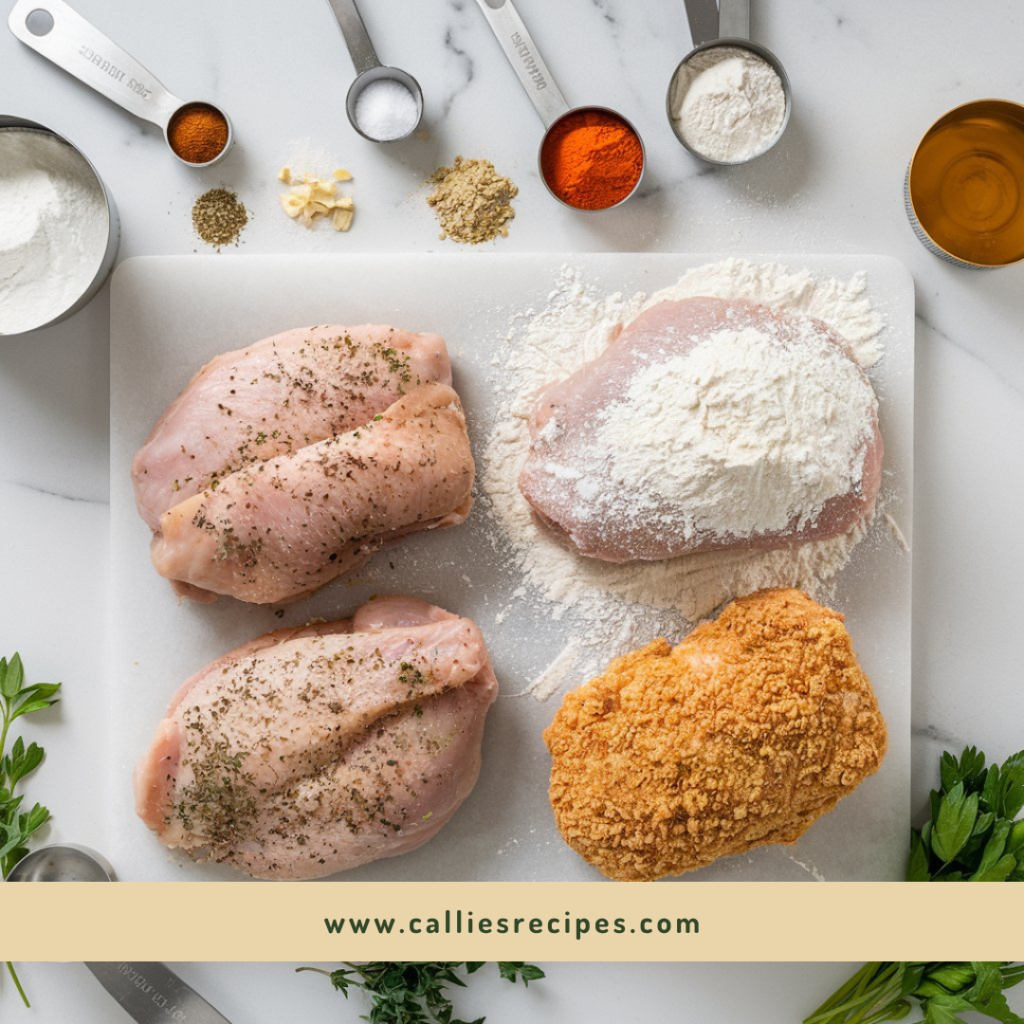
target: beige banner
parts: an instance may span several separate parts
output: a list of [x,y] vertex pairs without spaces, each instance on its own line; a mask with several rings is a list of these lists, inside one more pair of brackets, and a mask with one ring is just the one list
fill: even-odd
[[[398,953],[410,960],[494,955],[495,959],[728,961],[896,959],[907,956],[958,959],[1022,957],[1021,917],[1024,889],[994,885],[730,883],[644,884],[564,883],[310,883],[250,884],[213,883],[133,883],[109,885],[0,885],[0,959],[31,960],[207,960],[374,959]],[[341,929],[331,934],[324,919]]]

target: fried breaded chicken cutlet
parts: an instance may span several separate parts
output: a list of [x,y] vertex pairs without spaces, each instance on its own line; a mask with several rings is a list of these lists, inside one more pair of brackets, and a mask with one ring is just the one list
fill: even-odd
[[681,874],[762,845],[795,842],[810,825],[879,768],[887,747],[886,727],[870,684],[858,663],[841,614],[821,606],[796,589],[765,590],[730,603],[714,621],[700,626],[675,648],[661,639],[612,662],[605,673],[568,694],[544,736],[553,759],[549,794],[558,826],[567,843],[602,873],[616,880],[640,881]]

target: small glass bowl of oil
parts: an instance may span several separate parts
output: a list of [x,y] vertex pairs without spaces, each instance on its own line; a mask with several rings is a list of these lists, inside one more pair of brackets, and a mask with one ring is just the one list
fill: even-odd
[[989,99],[966,104],[949,111],[928,130],[919,144],[907,172],[905,187],[906,210],[917,236],[930,251],[956,265],[976,269],[1005,266],[1024,260],[1024,106],[1009,101]]

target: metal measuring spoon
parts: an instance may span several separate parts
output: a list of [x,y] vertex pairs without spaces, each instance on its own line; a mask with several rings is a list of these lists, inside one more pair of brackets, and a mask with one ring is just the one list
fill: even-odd
[[162,962],[85,962],[84,965],[127,1014],[140,1024],[166,1024],[170,1021],[179,1024],[230,1024],[227,1018]]
[[[414,132],[421,122],[423,111],[423,96],[418,82],[412,75],[397,67],[383,65],[379,59],[354,0],[328,0],[340,28],[357,73],[348,91],[346,99],[346,109],[349,121],[358,134],[370,141],[381,143],[399,141],[406,138]],[[356,107],[360,96],[370,84],[386,79],[398,83],[411,94],[417,105],[417,114],[415,122],[403,135],[390,138],[376,138],[363,130],[356,117]]]
[[568,208],[585,212],[601,212],[571,205],[555,191],[545,176],[542,160],[545,143],[561,121],[567,117],[585,111],[609,114],[621,121],[634,134],[640,145],[643,158],[642,169],[631,191],[613,206],[601,209],[611,209],[622,204],[636,192],[646,168],[646,155],[640,135],[631,122],[616,111],[599,106],[570,107],[554,80],[527,28],[514,6],[512,0],[477,0],[501,46],[546,128],[538,152],[540,175],[551,195]]
[[108,882],[117,881],[113,866],[101,855],[93,849],[78,844],[52,844],[33,851],[20,860],[8,874],[7,882]]
[[[694,48],[680,61],[671,78],[666,99],[666,109],[670,125],[678,141],[690,152],[706,162],[726,166],[736,166],[750,161],[772,149],[784,133],[790,119],[792,106],[792,95],[790,82],[784,68],[776,56],[766,48],[750,40],[749,0],[721,0],[720,10],[715,0],[684,0]],[[785,100],[785,112],[777,133],[770,143],[755,154],[736,161],[719,160],[702,153],[690,146],[683,136],[680,123],[674,116],[696,75],[692,67],[692,61],[697,55],[719,47],[726,47],[747,50],[767,63],[780,78]]]
[[[15,37],[87,85],[133,114],[160,127],[169,149],[178,160],[189,167],[209,167],[222,159],[232,145],[233,133],[231,122],[223,111],[206,101],[184,101],[170,93],[150,72],[62,0],[18,0],[11,11],[7,24]],[[175,116],[194,106],[210,107],[224,118],[228,133],[224,148],[212,159],[201,164],[185,160],[173,150],[167,130]]]

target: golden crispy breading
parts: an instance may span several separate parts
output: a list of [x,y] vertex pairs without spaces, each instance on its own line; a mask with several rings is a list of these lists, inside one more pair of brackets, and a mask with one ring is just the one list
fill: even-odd
[[790,843],[879,767],[887,747],[886,728],[868,679],[860,668],[841,614],[818,605],[799,590],[766,590],[730,603],[716,620],[698,627],[675,649],[661,639],[612,662],[605,673],[568,694],[544,736],[553,760],[549,794],[559,829],[568,844],[605,875],[620,880],[651,880],[700,868],[719,858],[770,843]]

